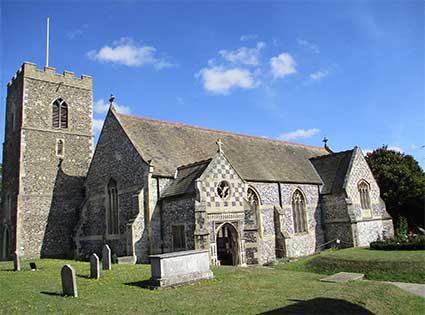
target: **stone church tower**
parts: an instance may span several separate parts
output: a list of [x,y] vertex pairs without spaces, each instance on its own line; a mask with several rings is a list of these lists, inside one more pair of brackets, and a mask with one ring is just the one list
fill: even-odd
[[47,67],[41,70],[31,63],[24,63],[17,73],[8,84],[6,106],[5,141],[3,147],[2,210],[0,214],[0,259],[10,258],[15,251],[22,257],[67,257],[72,256],[74,244],[73,238],[74,228],[78,219],[78,208],[84,199],[83,182],[89,167],[93,151],[92,108],[92,79],[87,75],[77,79],[72,72],[65,71],[63,75],[56,73],[55,68]]

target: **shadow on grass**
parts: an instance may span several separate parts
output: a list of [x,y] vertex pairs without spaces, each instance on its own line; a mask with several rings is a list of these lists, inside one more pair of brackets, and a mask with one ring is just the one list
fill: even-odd
[[90,276],[86,275],[81,275],[77,274],[77,277],[81,278],[90,279],[91,279]]
[[144,280],[140,281],[127,283],[125,283],[125,285],[132,286],[140,287],[140,288],[152,290],[156,288],[156,287],[153,286],[151,281],[149,280]]
[[299,303],[293,304],[277,309],[258,314],[259,315],[269,315],[292,314],[331,314],[352,315],[356,314],[363,315],[375,315],[365,308],[356,304],[343,300],[338,299],[322,298],[315,298],[310,300],[298,300],[292,299],[289,301],[294,301]]
[[59,296],[63,297],[64,295],[60,293],[54,292],[50,292],[42,291],[39,293],[52,296]]

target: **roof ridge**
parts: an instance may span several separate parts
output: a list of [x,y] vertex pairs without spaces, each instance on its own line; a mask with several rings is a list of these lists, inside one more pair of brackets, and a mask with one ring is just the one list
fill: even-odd
[[328,158],[332,156],[343,154],[345,154],[349,152],[351,152],[355,149],[349,149],[351,150],[347,150],[338,152],[331,153],[324,155],[323,155],[312,157],[309,159],[312,160],[326,158]]
[[203,130],[217,132],[225,134],[241,136],[252,138],[274,142],[298,146],[310,148],[318,150],[323,150],[327,152],[325,148],[317,146],[310,145],[275,139],[258,136],[244,134],[240,133],[221,130],[217,129],[201,127],[193,125],[182,123],[172,122],[164,120],[150,118],[119,113],[115,113],[120,116],[123,116],[140,120],[144,120],[167,124],[172,125],[186,127]]
[[211,162],[213,160],[210,158],[208,159],[207,159],[191,163],[179,166],[179,167],[176,168],[178,169],[182,169],[191,167],[207,163]]

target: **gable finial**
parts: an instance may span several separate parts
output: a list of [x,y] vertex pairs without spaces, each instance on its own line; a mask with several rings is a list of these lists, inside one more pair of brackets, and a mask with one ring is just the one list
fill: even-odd
[[218,153],[222,153],[222,147],[223,143],[222,143],[221,139],[218,139],[216,143],[218,147],[217,150]]
[[325,149],[327,146],[328,139],[325,135],[322,141],[324,144]]
[[110,105],[112,106],[115,99],[115,96],[112,94],[111,93],[109,100]]
[[328,139],[325,135],[322,141],[324,143],[324,147],[329,153],[333,153],[333,151],[329,148],[328,143]]

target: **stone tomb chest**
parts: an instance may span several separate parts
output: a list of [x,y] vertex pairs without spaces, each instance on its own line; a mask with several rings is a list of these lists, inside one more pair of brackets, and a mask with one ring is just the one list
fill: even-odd
[[208,250],[191,250],[187,251],[182,251],[156,255],[150,255],[151,265],[151,271],[152,275],[151,282],[152,286],[165,287],[175,286],[179,285],[213,278],[213,274],[210,269],[209,258],[209,254]]

